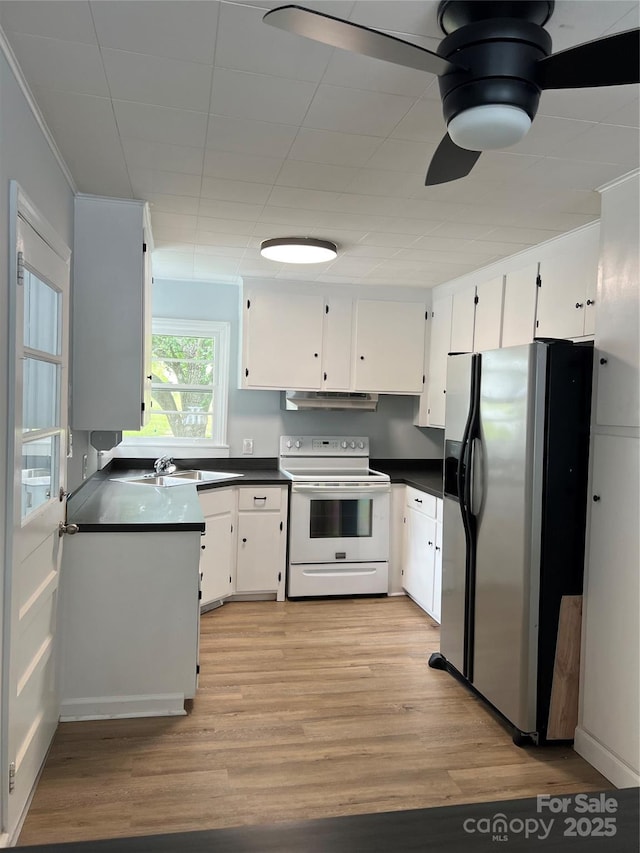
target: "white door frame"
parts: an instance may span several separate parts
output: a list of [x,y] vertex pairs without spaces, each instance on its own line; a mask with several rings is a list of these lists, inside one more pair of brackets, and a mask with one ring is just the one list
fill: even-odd
[[[14,460],[16,449],[16,395],[17,339],[18,331],[16,322],[17,298],[15,285],[18,273],[17,255],[18,217],[24,220],[65,263],[69,264],[71,252],[54,228],[42,215],[16,181],[11,181],[10,185],[8,288],[7,395],[7,443],[4,449],[7,474],[5,488],[6,509],[4,519],[0,519],[4,527],[4,534],[2,610],[2,672],[0,698],[0,835],[0,845],[16,842],[9,833],[15,834],[18,827],[7,827],[9,808],[9,723],[8,714],[11,642],[12,573],[10,569],[13,560],[14,538],[13,532],[15,507],[14,472]],[[60,466],[66,483],[66,447],[60,447]]]

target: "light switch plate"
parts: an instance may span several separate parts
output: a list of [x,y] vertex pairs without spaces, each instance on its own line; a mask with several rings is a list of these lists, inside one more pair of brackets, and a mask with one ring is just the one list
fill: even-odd
[[253,454],[253,439],[245,438],[243,441],[242,453],[248,455]]

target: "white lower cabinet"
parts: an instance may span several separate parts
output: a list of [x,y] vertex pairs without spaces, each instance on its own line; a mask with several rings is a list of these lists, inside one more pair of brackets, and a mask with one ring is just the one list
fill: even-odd
[[270,592],[276,592],[277,600],[284,600],[286,544],[286,488],[274,486],[252,486],[238,488],[238,542],[235,591],[240,594]]
[[201,606],[205,608],[232,595],[244,596],[275,593],[277,600],[284,600],[286,573],[286,552],[288,493],[286,486],[257,485],[199,491],[199,498],[205,520],[206,530],[201,542],[200,570],[202,577],[202,591]]
[[199,499],[205,519],[206,530],[201,539],[200,569],[201,575],[201,606],[205,607],[230,595],[233,590],[233,576],[235,564],[235,531],[236,489],[225,488],[199,492]]
[[416,603],[438,622],[440,621],[441,575],[442,567],[442,499],[408,486],[406,492],[404,523],[405,532],[404,537],[402,578],[405,591]]
[[184,701],[196,693],[199,627],[198,570],[200,531],[148,532],[83,532],[65,538],[60,584],[60,714],[62,720],[171,715],[184,714]]

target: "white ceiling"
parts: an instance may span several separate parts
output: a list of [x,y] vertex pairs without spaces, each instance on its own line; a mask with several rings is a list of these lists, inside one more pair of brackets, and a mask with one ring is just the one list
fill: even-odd
[[[639,166],[639,86],[544,92],[532,130],[520,144],[505,151],[483,154],[469,178],[434,187],[423,186],[427,165],[445,131],[435,76],[336,50],[262,24],[264,11],[285,3],[268,0],[143,0],[71,0],[1,2],[0,21],[48,125],[80,191],[102,195],[141,198],[151,202],[155,276],[230,281],[253,276],[353,283],[433,286],[593,220],[599,216],[599,196],[593,189]],[[392,33],[433,50],[441,37],[436,20],[437,0],[298,0],[303,5]],[[556,51],[610,33],[639,26],[639,0],[559,0],[548,28]],[[286,267],[259,257],[260,240],[286,235],[324,237],[339,244],[339,258],[330,264]]]

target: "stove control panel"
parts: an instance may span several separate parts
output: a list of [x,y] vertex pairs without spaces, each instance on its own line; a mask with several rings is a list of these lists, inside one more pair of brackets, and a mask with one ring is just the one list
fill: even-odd
[[358,436],[280,436],[280,456],[346,457],[353,456],[369,457],[369,437]]

